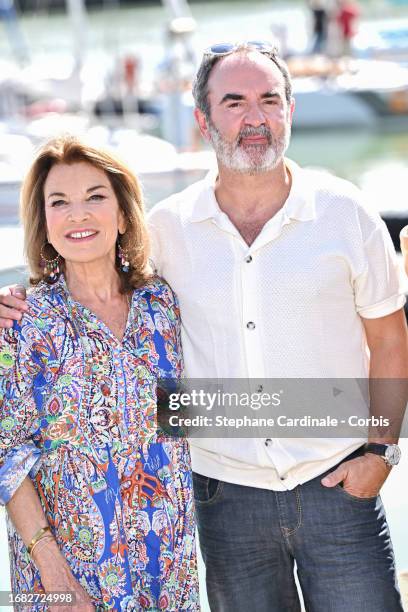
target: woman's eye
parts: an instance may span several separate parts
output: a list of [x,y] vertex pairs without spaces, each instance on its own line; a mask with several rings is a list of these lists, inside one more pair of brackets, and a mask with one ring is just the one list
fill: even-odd
[[51,203],[51,207],[59,207],[67,203],[63,200],[56,200]]
[[88,199],[91,201],[100,201],[104,199],[106,197],[100,194],[94,194]]

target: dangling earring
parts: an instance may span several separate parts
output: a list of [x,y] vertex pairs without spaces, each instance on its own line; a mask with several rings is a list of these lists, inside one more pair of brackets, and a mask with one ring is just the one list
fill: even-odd
[[130,266],[128,254],[126,250],[124,250],[120,244],[119,239],[118,240],[118,257],[120,261],[122,271],[126,273],[130,272],[129,271]]
[[60,273],[59,263],[60,259],[59,253],[55,258],[51,259],[47,259],[44,253],[44,249],[51,243],[45,242],[40,251],[41,259],[40,265],[43,267],[44,276],[48,276],[50,282],[54,282],[57,280]]

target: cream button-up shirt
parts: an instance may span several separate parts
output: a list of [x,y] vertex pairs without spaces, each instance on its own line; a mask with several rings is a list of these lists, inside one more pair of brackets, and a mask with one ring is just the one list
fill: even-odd
[[[182,320],[182,338],[186,377],[212,379],[337,378],[366,378],[368,374],[368,354],[361,317],[376,318],[390,314],[403,307],[405,300],[399,267],[390,237],[383,221],[363,203],[360,191],[348,182],[323,172],[303,169],[287,159],[292,178],[290,194],[282,209],[269,220],[251,246],[247,245],[226,214],[219,208],[214,192],[216,173],[211,171],[207,177],[155,206],[149,216],[152,244],[152,258],[158,273],[166,279],[178,296]],[[191,439],[193,470],[204,475],[233,483],[276,490],[290,489],[319,475],[340,461],[363,443],[366,438],[276,438],[269,440],[254,438],[219,438]]]

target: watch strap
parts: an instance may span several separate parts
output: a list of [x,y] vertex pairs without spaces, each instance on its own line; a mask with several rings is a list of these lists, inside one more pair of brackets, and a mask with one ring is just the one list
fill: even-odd
[[364,452],[368,452],[376,454],[385,457],[386,451],[388,445],[386,444],[372,443],[366,443],[364,446]]

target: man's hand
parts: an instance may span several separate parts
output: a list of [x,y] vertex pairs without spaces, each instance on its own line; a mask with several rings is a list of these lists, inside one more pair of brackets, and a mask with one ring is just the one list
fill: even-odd
[[0,289],[0,328],[11,328],[13,324],[13,320],[19,321],[28,309],[28,307],[25,301],[26,297],[26,291],[24,287],[20,285],[15,285],[10,287],[5,287]]
[[85,590],[73,575],[67,562],[60,551],[56,542],[53,538],[48,538],[41,547],[41,539],[38,545],[38,555],[35,548],[33,551],[33,559],[40,572],[41,582],[46,592],[51,593],[57,592],[64,593],[72,593],[75,603],[55,606],[50,606],[50,612],[71,612],[74,610],[81,610],[81,612],[94,612],[95,608],[90,597]]
[[325,487],[333,487],[342,482],[345,491],[354,496],[362,498],[375,497],[379,492],[390,472],[391,468],[387,466],[381,457],[372,453],[366,453],[364,456],[358,457],[343,463],[335,470],[320,481]]

